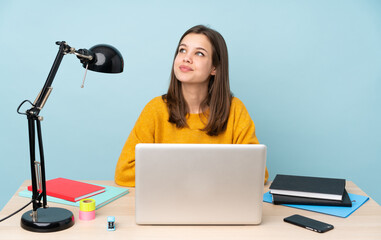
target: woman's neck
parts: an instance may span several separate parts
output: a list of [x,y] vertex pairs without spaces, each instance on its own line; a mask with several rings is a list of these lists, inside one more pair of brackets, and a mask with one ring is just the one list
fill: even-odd
[[201,109],[200,106],[201,104],[207,96],[208,92],[208,84],[204,84],[200,85],[201,84],[195,84],[183,83],[182,86],[182,92],[185,100],[188,106],[190,115],[191,114],[197,114],[202,113],[204,109]]

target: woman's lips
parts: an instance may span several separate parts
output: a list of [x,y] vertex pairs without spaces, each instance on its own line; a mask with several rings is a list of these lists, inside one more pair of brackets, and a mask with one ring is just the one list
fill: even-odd
[[183,72],[189,72],[194,70],[190,67],[183,65],[182,65],[178,68]]

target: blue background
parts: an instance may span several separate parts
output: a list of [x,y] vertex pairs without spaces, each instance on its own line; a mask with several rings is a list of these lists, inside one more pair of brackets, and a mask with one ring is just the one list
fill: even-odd
[[30,178],[27,118],[16,113],[17,106],[25,99],[34,100],[44,83],[58,50],[55,41],[63,40],[76,49],[87,48],[100,43],[111,44],[120,50],[125,60],[125,71],[117,76],[88,72],[85,88],[80,89],[84,70],[74,55],[65,56],[53,84],[53,91],[41,113],[44,118],[42,129],[46,160],[47,178],[64,177],[80,180],[103,179],[112,181],[116,163],[122,147],[142,109],[149,100],[166,92],[174,53],[179,37],[189,28],[198,24],[205,24],[217,30],[224,36],[229,48],[231,87],[233,93],[245,103],[256,125],[258,140],[268,146],[268,167],[271,180],[277,173],[344,178],[353,181],[372,198],[381,204],[381,143],[381,1],[360,0],[280,1],[193,1],[185,3],[177,1],[4,1],[0,2],[0,120],[1,185],[0,208],[4,206],[23,181]]

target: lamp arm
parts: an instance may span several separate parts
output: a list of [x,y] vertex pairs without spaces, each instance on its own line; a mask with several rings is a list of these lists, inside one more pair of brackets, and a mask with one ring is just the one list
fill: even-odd
[[52,66],[46,81],[42,89],[33,103],[34,107],[29,110],[30,114],[37,116],[47,100],[52,89],[51,86],[57,72],[62,60],[64,55],[70,52],[70,46],[65,43],[67,42],[62,41],[60,42],[56,42],[56,44],[60,46],[54,62]]

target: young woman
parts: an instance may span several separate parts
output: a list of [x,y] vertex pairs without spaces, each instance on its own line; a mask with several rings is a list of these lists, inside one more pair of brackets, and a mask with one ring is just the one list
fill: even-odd
[[[139,143],[209,143],[232,144],[259,144],[255,132],[255,125],[243,103],[230,93],[228,66],[228,54],[226,44],[222,36],[214,30],[199,24],[185,32],[181,38],[177,47],[171,73],[170,85],[167,94],[155,98],[146,105],[138,119],[123,148],[116,167],[115,176],[115,182],[120,185],[135,187],[135,146]],[[268,172],[266,168],[265,182],[268,178]]]

